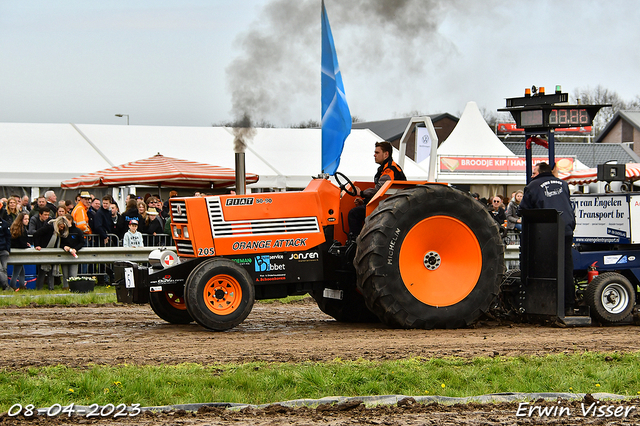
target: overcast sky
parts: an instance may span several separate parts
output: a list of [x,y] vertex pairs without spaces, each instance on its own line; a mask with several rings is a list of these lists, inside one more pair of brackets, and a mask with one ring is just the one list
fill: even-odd
[[[131,125],[207,126],[231,120],[246,109],[257,120],[263,119],[280,126],[320,119],[320,0],[0,0],[0,122],[125,124],[127,120],[114,114],[129,114]],[[522,96],[526,86],[545,86],[550,93],[558,83],[565,92],[599,84],[618,93],[626,101],[640,96],[640,1],[503,0],[325,0],[351,113],[369,121],[403,116],[412,111],[459,114],[470,100],[491,111],[505,106],[504,98]]]

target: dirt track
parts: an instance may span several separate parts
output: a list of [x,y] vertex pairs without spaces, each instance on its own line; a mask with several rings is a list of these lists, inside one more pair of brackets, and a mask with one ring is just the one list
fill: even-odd
[[321,312],[314,303],[277,304],[257,304],[245,322],[228,332],[209,332],[196,324],[184,325],[168,324],[156,316],[148,305],[16,308],[0,308],[0,337],[3,355],[0,359],[0,367],[15,368],[34,365],[57,365],[81,366],[88,363],[105,364],[176,364],[185,362],[210,363],[264,361],[298,362],[307,360],[324,361],[339,357],[348,360],[363,358],[371,360],[404,358],[409,356],[440,357],[447,356],[470,357],[479,356],[566,353],[598,350],[604,352],[640,350],[637,326],[565,328],[520,324],[481,323],[474,329],[442,330],[394,330],[379,324],[340,324]]
[[[393,330],[379,324],[341,324],[320,312],[314,303],[293,304],[257,304],[246,321],[235,329],[225,332],[209,332],[197,325],[171,325],[158,318],[148,306],[111,305],[107,306],[10,308],[0,309],[0,339],[3,355],[0,359],[0,367],[13,369],[29,366],[57,365],[81,366],[91,363],[110,365],[117,364],[174,364],[189,362],[208,364],[213,363],[261,361],[297,362],[309,360],[324,361],[339,358],[350,360],[361,358],[372,360],[404,358],[410,356],[436,357],[448,356],[469,357],[480,356],[566,353],[587,351],[624,352],[640,350],[637,326],[565,328],[518,324],[480,323],[476,328],[455,330]],[[209,418],[186,416],[178,423],[189,425],[212,424],[235,424],[346,424],[353,422],[405,425],[449,421],[453,424],[502,424],[500,410],[485,412],[476,408],[469,410],[469,423],[457,421],[468,418],[459,412],[450,418],[441,410],[424,410],[407,417],[402,413],[414,412],[404,409],[390,416],[392,423],[385,423],[382,412],[357,413],[361,408],[347,412],[319,415],[312,410],[307,414],[249,413],[247,418],[232,418],[241,414],[208,414]],[[144,424],[174,424],[177,419],[140,417],[130,421]],[[510,412],[510,420],[515,421],[515,406],[504,405],[502,409]],[[62,419],[51,419],[51,424],[58,423]],[[357,421],[352,415],[365,416]],[[289,423],[296,418],[303,423]]]

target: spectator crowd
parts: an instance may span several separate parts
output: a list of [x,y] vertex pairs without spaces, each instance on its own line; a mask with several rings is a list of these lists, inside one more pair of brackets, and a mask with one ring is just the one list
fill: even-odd
[[[16,291],[26,287],[24,265],[15,265],[9,282],[7,271],[9,255],[12,248],[33,248],[38,251],[44,248],[60,248],[74,256],[83,247],[129,247],[162,246],[170,244],[170,218],[168,201],[162,202],[159,196],[147,194],[143,197],[127,196],[125,213],[120,213],[118,205],[109,194],[101,198],[95,197],[87,191],[80,192],[73,200],[58,200],[54,191],[48,190],[32,203],[27,195],[22,196],[16,195],[0,199],[0,288],[4,290],[12,289]],[[60,276],[63,289],[68,287],[68,278],[78,276],[78,265],[86,272],[87,265],[70,264],[66,265],[37,265],[36,289],[43,289],[45,281],[49,289],[53,289],[55,276]],[[171,190],[170,197],[177,196],[177,192]]]
[[519,214],[518,209],[523,197],[523,190],[518,190],[511,193],[511,197],[507,198],[500,193],[488,198],[480,198],[477,193],[470,193],[471,196],[485,206],[499,227],[502,235],[506,236],[507,232],[518,232],[522,230],[522,220]]

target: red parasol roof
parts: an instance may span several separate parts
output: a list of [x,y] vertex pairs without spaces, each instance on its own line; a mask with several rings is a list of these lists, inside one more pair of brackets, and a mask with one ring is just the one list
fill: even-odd
[[[132,185],[159,186],[168,186],[182,188],[216,188],[227,187],[235,185],[235,173],[233,169],[169,157],[158,154],[149,158],[128,163],[63,181],[61,186],[68,189],[102,187],[108,187]],[[257,182],[259,178],[257,174],[246,173],[246,184]]]
[[[577,170],[567,174],[560,174],[560,178],[573,185],[583,185],[598,181],[597,180],[597,168],[591,168],[589,169]],[[626,173],[626,177],[628,181],[634,181],[640,179],[640,163],[629,163],[625,165]]]

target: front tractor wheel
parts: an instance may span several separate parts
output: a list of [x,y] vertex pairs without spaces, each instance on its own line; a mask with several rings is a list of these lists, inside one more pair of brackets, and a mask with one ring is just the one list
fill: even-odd
[[154,292],[149,294],[149,300],[152,310],[162,319],[173,324],[188,324],[194,321],[193,319],[187,310],[183,294],[170,291],[163,291],[161,292]]
[[185,293],[187,309],[194,320],[207,329],[219,331],[230,329],[244,321],[251,311],[255,298],[254,288],[249,274],[241,267],[231,260],[220,258],[213,258],[198,265],[190,274],[187,280]]
[[498,293],[504,270],[504,248],[495,222],[481,204],[461,192],[443,185],[424,185],[398,192],[382,202],[367,219],[359,238],[355,262],[358,274],[358,286],[362,292],[369,308],[385,323],[393,327],[410,328],[455,328],[465,326],[475,321],[490,308],[491,303]]
[[628,317],[631,313],[635,304],[635,293],[634,288],[630,281],[621,274],[609,272],[598,275],[588,284],[585,295],[586,301],[590,308],[594,318],[603,322],[613,324],[621,321]]

